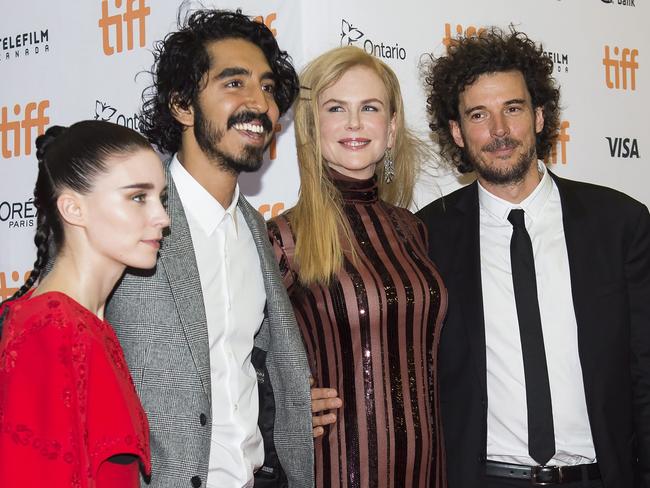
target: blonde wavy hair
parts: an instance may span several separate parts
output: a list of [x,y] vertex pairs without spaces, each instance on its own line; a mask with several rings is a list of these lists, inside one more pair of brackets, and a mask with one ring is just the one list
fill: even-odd
[[392,153],[396,173],[391,183],[384,182],[384,164],[376,164],[379,189],[379,198],[391,204],[406,207],[411,203],[415,181],[421,165],[426,157],[425,145],[412,134],[405,124],[403,101],[398,80],[392,69],[377,58],[354,46],[348,46],[330,50],[311,61],[300,75],[301,89],[299,97],[294,106],[294,123],[301,184],[297,205],[290,210],[290,220],[296,243],[294,255],[299,280],[306,285],[317,283],[328,285],[332,275],[340,269],[343,263],[343,250],[350,250],[353,260],[357,257],[352,244],[352,232],[343,212],[340,192],[332,183],[328,175],[328,166],[322,155],[319,125],[319,98],[323,91],[333,85],[351,68],[361,66],[371,69],[383,82],[387,93],[391,115],[395,117],[395,135]]

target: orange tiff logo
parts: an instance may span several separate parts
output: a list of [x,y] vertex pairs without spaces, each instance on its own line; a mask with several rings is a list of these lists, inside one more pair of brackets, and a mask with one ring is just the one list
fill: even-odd
[[274,37],[277,37],[277,31],[273,26],[272,28],[272,23],[277,19],[277,15],[274,11],[265,17],[261,15],[253,18],[254,22],[263,23],[271,31]]
[[32,149],[33,131],[36,130],[36,136],[43,134],[46,126],[51,121],[45,111],[50,107],[50,100],[43,100],[39,102],[30,102],[25,105],[23,110],[20,104],[15,104],[12,111],[15,118],[9,119],[9,107],[1,107],[0,132],[2,158],[7,159],[21,155],[21,133],[24,141],[23,147],[25,156],[30,155]]
[[451,24],[447,23],[445,25],[445,34],[442,41],[443,45],[447,48],[455,41],[455,37],[459,36],[468,37],[480,36],[487,30],[484,28],[477,28],[474,26],[469,26],[464,29],[462,25],[458,24],[455,27],[455,33],[457,34],[452,37]]
[[570,126],[569,121],[563,120],[561,122],[559,132],[557,136],[555,145],[551,149],[551,151],[545,162],[552,164],[558,164],[558,152],[561,156],[560,160],[561,164],[567,164],[567,146],[569,141],[571,140],[567,130]]
[[[21,277],[19,271],[13,271],[10,273],[0,272],[0,301],[6,300],[12,296],[23,284],[29,277],[32,271],[23,272],[23,280],[21,283],[20,279]],[[9,273],[14,286],[10,286],[7,282],[7,278]]]
[[277,216],[284,210],[285,206],[283,202],[279,202],[272,204],[263,204],[258,207],[259,213],[267,220],[273,218]]
[[636,60],[639,53],[636,49],[613,47],[613,57],[610,51],[610,46],[605,45],[604,48],[604,56],[602,63],[605,68],[605,84],[610,89],[619,89],[628,90],[628,72],[629,74],[629,89],[633,91],[636,89],[636,70],[640,67]]
[[[126,25],[126,44],[129,51],[134,49],[134,27],[136,20],[138,24],[139,47],[144,47],[146,43],[146,18],[150,13],[150,7],[145,6],[145,0],[102,0],[101,11],[102,17],[99,19],[98,24],[102,31],[102,44],[105,55],[110,56],[116,52],[121,53],[124,49],[124,33],[123,26]],[[109,14],[109,2],[113,3],[116,9],[122,9],[123,4],[125,4],[124,12],[118,12],[113,14]],[[114,30],[114,38],[115,44],[111,43],[111,31]]]

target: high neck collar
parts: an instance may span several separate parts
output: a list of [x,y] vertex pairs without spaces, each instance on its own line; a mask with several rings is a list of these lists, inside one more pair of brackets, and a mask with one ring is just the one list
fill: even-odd
[[344,203],[364,203],[362,204],[375,203],[378,199],[378,187],[376,174],[368,179],[356,179],[342,174],[330,168],[329,171],[330,178],[336,187],[341,193],[342,199]]

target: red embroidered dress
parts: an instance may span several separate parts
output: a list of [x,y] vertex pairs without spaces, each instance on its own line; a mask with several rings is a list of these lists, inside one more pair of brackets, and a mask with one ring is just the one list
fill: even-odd
[[119,342],[110,324],[100,319],[65,294],[50,292],[30,298],[31,293],[0,307],[0,316],[4,315],[0,348],[0,487],[105,488],[111,487],[132,488],[139,486],[138,463],[118,464],[106,461],[114,455],[129,454],[138,457],[145,473],[150,473],[150,457],[147,419],[136,393]]

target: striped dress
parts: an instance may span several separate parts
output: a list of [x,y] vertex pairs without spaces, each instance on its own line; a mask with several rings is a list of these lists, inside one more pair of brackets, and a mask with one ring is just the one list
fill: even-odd
[[438,414],[434,366],[442,319],[446,309],[446,291],[435,267],[427,256],[426,232],[422,223],[407,210],[390,205],[378,199],[377,179],[355,180],[333,172],[333,180],[343,196],[344,214],[349,220],[357,256],[356,262],[346,253],[342,270],[335,275],[328,286],[315,285],[306,287],[298,282],[293,260],[294,242],[290,226],[291,211],[268,223],[270,237],[302,333],[316,386],[336,388],[344,403],[336,423],[327,429],[325,435],[315,440],[316,487],[321,488],[389,488],[444,487],[444,474],[442,444]]

